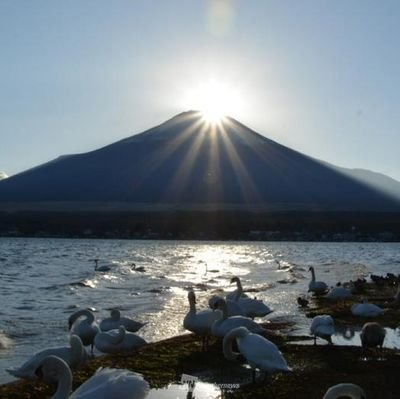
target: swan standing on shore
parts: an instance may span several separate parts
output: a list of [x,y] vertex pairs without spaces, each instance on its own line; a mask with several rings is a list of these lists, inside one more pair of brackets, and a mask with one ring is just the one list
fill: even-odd
[[139,322],[127,317],[121,317],[119,309],[112,309],[110,313],[111,317],[103,319],[100,323],[100,327],[101,331],[108,331],[114,329],[118,329],[122,324],[126,329],[127,331],[132,332],[136,332],[146,324]]
[[348,397],[352,399],[366,399],[367,397],[365,391],[359,386],[355,384],[349,383],[343,383],[332,386],[328,389],[322,399],[338,399],[342,397]]
[[362,350],[363,354],[367,348],[372,347],[378,347],[382,348],[386,333],[385,329],[377,322],[368,322],[363,325],[360,335]]
[[71,333],[72,334],[78,335],[81,339],[84,346],[91,345],[91,349],[93,353],[93,341],[95,336],[98,332],[99,328],[95,320],[94,314],[88,309],[82,309],[75,312],[69,317],[68,322],[68,326]]
[[27,379],[36,379],[35,371],[46,357],[53,355],[63,359],[71,368],[75,368],[85,363],[87,359],[87,355],[80,338],[76,335],[72,335],[70,338],[70,347],[61,347],[49,348],[38,352],[21,366],[17,368],[6,369],[6,371],[15,377]]
[[105,398],[110,399],[144,399],[147,395],[149,391],[149,384],[145,381],[141,375],[125,369],[100,368],[95,374],[81,385],[75,392],[70,395],[72,388],[72,374],[67,364],[61,359],[55,356],[49,356],[43,360],[36,373],[46,381],[57,381],[57,390],[51,399],[101,399]]
[[311,292],[315,293],[317,295],[323,294],[327,291],[328,287],[326,283],[322,281],[316,281],[315,275],[315,271],[313,266],[310,266],[309,271],[311,271],[312,277],[310,282],[308,291]]
[[223,315],[221,320],[215,321],[211,328],[212,335],[223,338],[228,332],[237,327],[246,327],[250,331],[256,333],[261,333],[265,331],[265,329],[251,319],[243,316],[236,316],[228,317],[227,305],[225,300],[221,298],[217,302],[215,306],[217,309],[221,310]]
[[188,299],[190,308],[183,321],[183,327],[188,330],[202,337],[202,349],[205,350],[208,343],[208,338],[211,333],[211,328],[214,322],[221,319],[223,315],[220,310],[213,310],[209,309],[203,310],[199,312],[196,311],[196,299],[194,291],[191,289],[188,293]]
[[[223,340],[223,353],[227,360],[235,360],[241,353],[245,358],[252,369],[253,383],[255,380],[255,369],[257,368],[269,374],[277,372],[287,372],[292,370],[288,366],[286,361],[276,345],[267,339],[259,335],[251,333],[246,327],[239,327],[233,329],[226,334]],[[233,352],[232,348],[232,344],[235,339],[240,353]]]
[[314,317],[312,321],[310,329],[310,333],[314,336],[314,345],[316,345],[316,338],[318,337],[322,338],[326,340],[332,345],[331,335],[335,334],[334,322],[333,318],[329,315],[320,315]]
[[[225,300],[227,307],[228,317],[235,316],[246,316],[244,309],[242,308],[238,302],[231,300],[227,299],[229,300]],[[208,304],[211,309],[215,309],[217,303],[220,299],[224,299],[222,296],[218,295],[214,295],[209,298]]]
[[147,344],[145,340],[136,334],[132,333],[126,331],[125,327],[121,325],[118,329],[111,330],[106,332],[98,332],[94,339],[94,344],[96,348],[100,351],[104,353],[111,353],[128,352],[133,350],[140,346]]

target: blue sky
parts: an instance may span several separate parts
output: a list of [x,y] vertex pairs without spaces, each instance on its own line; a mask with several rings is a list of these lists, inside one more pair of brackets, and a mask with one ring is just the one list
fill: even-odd
[[62,155],[89,151],[152,127],[183,111],[196,108],[185,100],[189,91],[211,78],[238,90],[242,105],[232,116],[265,136],[306,154],[345,167],[370,169],[400,180],[400,52],[397,44],[400,33],[400,3],[396,0],[285,0],[268,1],[146,0],[79,0],[65,2],[48,0],[1,0],[0,5],[0,40],[2,59],[0,66],[0,170],[12,175]]

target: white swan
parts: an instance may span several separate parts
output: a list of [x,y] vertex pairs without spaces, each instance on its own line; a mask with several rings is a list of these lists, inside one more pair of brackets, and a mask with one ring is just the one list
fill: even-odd
[[359,303],[352,305],[351,310],[351,311],[354,316],[365,317],[376,317],[381,315],[384,311],[383,309],[376,305],[371,303],[368,303],[366,299],[365,300],[364,298],[363,303]]
[[141,375],[125,369],[99,368],[95,374],[86,381],[76,390],[70,395],[72,387],[72,374],[67,364],[61,359],[55,356],[49,356],[43,360],[40,367],[36,372],[46,381],[57,381],[57,390],[51,399],[99,399],[103,398],[112,399],[144,399],[147,395],[149,391],[149,384],[145,381]]
[[362,330],[360,334],[361,343],[363,351],[364,352],[366,348],[371,347],[378,347],[382,348],[386,333],[385,329],[377,322],[368,322],[363,325]]
[[98,332],[94,339],[94,344],[96,348],[100,351],[104,353],[111,353],[128,352],[133,350],[140,346],[147,344],[145,340],[136,334],[127,332],[124,326],[119,326],[119,329],[112,330],[105,332]]
[[138,268],[134,262],[132,262],[131,265],[131,269],[134,271],[141,272],[145,272],[145,267],[143,266],[139,266]]
[[325,297],[330,300],[335,301],[345,300],[348,299],[352,298],[352,294],[350,290],[344,287],[334,287],[329,290]]
[[236,277],[232,277],[230,281],[230,284],[234,284],[232,283],[236,282],[237,286],[236,290],[227,294],[225,298],[227,300],[231,300],[235,301],[243,297],[243,298],[247,298],[248,296],[249,295],[245,294],[243,289],[241,281],[239,277],[235,276]]
[[261,326],[249,318],[242,316],[236,316],[228,317],[227,307],[225,299],[220,298],[216,304],[216,308],[220,309],[223,315],[222,319],[215,321],[211,328],[212,335],[219,337],[223,337],[231,330],[237,327],[246,327],[250,331],[256,333],[261,333],[265,331]]
[[246,359],[248,363],[253,370],[253,382],[255,378],[255,369],[257,368],[270,374],[277,372],[286,372],[291,371],[286,362],[286,361],[276,345],[267,339],[259,335],[251,333],[246,327],[239,327],[233,329],[226,334],[223,340],[223,352],[225,357],[229,360],[235,360],[239,354],[232,351],[232,342],[236,339],[239,351]]
[[98,265],[99,259],[94,259],[95,265],[94,271],[106,272],[112,270],[112,268],[116,265],[112,264],[108,264]]
[[99,324],[101,331],[108,331],[114,329],[118,329],[119,326],[122,325],[126,328],[127,331],[133,332],[137,331],[146,324],[139,322],[127,317],[121,317],[119,309],[112,309],[110,313],[111,317],[103,319]]
[[314,317],[312,321],[310,329],[310,333],[314,336],[314,345],[316,345],[316,337],[322,338],[326,340],[330,343],[332,343],[331,337],[335,332],[334,322],[333,318],[329,315],[320,315]]
[[34,355],[20,367],[7,369],[7,372],[18,378],[33,379],[38,378],[35,374],[36,369],[38,368],[43,359],[51,355],[57,356],[63,359],[70,367],[75,368],[83,364],[87,359],[87,355],[80,338],[76,335],[72,335],[70,338],[70,347],[61,347],[49,348],[38,352]]
[[211,328],[214,322],[222,318],[222,312],[219,310],[213,310],[209,309],[203,310],[199,312],[196,311],[196,299],[194,291],[190,290],[188,293],[188,299],[190,308],[183,321],[183,327],[188,330],[202,337],[202,347],[204,351],[207,343],[207,339],[211,332]]
[[237,290],[232,293],[227,295],[226,298],[230,297],[229,299],[233,298],[232,300],[236,301],[244,312],[244,315],[251,318],[259,317],[263,317],[271,313],[272,311],[268,306],[264,304],[262,300],[250,298],[245,294],[243,292],[243,288],[239,277],[234,277],[231,279],[231,283],[236,282],[237,284]]
[[82,309],[75,312],[69,317],[68,322],[69,329],[72,334],[78,335],[81,339],[84,346],[92,345],[90,346],[93,351],[93,341],[95,336],[100,329],[95,321],[94,314],[90,310],[86,309]]
[[309,271],[311,271],[312,277],[312,278],[309,284],[309,288],[308,291],[317,294],[317,295],[325,293],[327,291],[328,287],[326,283],[322,281],[316,281],[315,276],[315,271],[313,266],[310,266]]
[[[226,302],[227,307],[228,317],[235,316],[246,316],[246,314],[243,308],[242,308],[238,302],[231,300],[225,300]],[[215,309],[218,301],[223,298],[222,296],[218,295],[214,295],[209,298],[208,304],[211,309]]]
[[366,399],[367,397],[365,391],[359,386],[355,384],[349,383],[343,383],[332,386],[328,389],[322,399],[338,399],[342,397],[348,397],[352,399]]

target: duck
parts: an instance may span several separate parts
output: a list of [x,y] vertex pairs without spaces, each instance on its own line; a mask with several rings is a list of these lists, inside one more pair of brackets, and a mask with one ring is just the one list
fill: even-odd
[[300,296],[298,297],[297,298],[297,302],[299,306],[303,308],[308,306],[309,302],[305,297],[301,296]]
[[112,309],[110,312],[110,317],[102,320],[99,325],[101,331],[108,331],[114,329],[118,329],[119,326],[122,325],[126,328],[127,331],[131,332],[135,332],[142,328],[146,323],[142,323],[134,320],[128,317],[121,317],[120,311],[117,309]]
[[69,317],[68,322],[68,326],[71,334],[78,335],[81,339],[84,346],[90,345],[93,353],[93,341],[95,336],[99,331],[99,327],[95,321],[94,313],[87,309],[82,309],[75,312]]
[[237,284],[237,289],[234,293],[228,294],[226,298],[230,296],[229,300],[233,297],[232,294],[236,294],[235,295],[233,300],[238,303],[244,312],[244,316],[252,318],[259,317],[263,317],[273,312],[268,306],[264,304],[262,300],[259,300],[255,298],[250,298],[245,294],[243,292],[243,288],[239,277],[234,277],[231,279],[231,283],[236,282]]
[[341,383],[333,386],[328,389],[322,399],[338,399],[342,397],[348,397],[352,399],[366,399],[367,397],[365,391],[359,386],[355,384],[349,383]]
[[[240,354],[245,357],[247,362],[252,369],[253,381],[255,381],[255,369],[257,368],[269,374],[280,372],[288,372],[292,370],[288,365],[282,354],[276,345],[264,337],[250,332],[246,327],[238,327],[229,331],[223,338],[223,352],[226,359],[231,360],[235,360]],[[235,339],[240,353],[235,353],[232,349],[232,344]]]
[[324,339],[332,344],[331,336],[335,333],[334,320],[330,315],[320,315],[314,317],[311,324],[310,328],[310,332],[314,337],[314,345],[316,345],[316,338],[319,337]]
[[124,369],[108,368],[99,368],[94,375],[87,380],[76,390],[70,395],[72,387],[72,373],[66,362],[57,356],[47,356],[41,363],[36,372],[38,376],[49,382],[57,381],[57,390],[51,399],[97,399],[101,398],[114,399],[143,399],[147,397],[149,390],[149,385],[140,374]]
[[141,266],[137,267],[137,266],[133,261],[131,264],[131,270],[138,272],[144,272],[146,271],[144,266]]
[[367,299],[364,299],[362,303],[357,303],[353,305],[352,304],[351,311],[354,316],[365,317],[376,317],[381,315],[384,311],[383,309],[376,305],[371,303],[368,303]]
[[215,305],[215,308],[221,310],[223,315],[221,319],[214,322],[211,328],[211,334],[217,337],[223,338],[226,334],[228,332],[234,328],[242,326],[247,328],[250,331],[256,333],[261,333],[265,332],[265,329],[251,319],[247,317],[241,316],[234,316],[228,317],[228,314],[226,302],[223,298],[220,298]]
[[336,287],[331,288],[327,294],[326,294],[325,298],[330,300],[333,301],[337,301],[350,299],[353,296],[350,290],[344,287],[340,286],[336,286]]
[[367,348],[374,347],[378,347],[382,348],[386,333],[385,329],[377,322],[368,322],[363,325],[360,335],[362,349],[363,353]]
[[55,355],[62,359],[72,368],[76,368],[84,364],[87,359],[87,354],[83,346],[81,339],[76,335],[70,335],[70,346],[57,347],[45,349],[36,353],[32,357],[19,367],[6,369],[7,372],[17,378],[30,379],[32,380],[37,378],[35,371],[43,360],[50,355]]
[[208,309],[197,312],[196,307],[196,297],[194,291],[190,290],[188,293],[189,311],[186,315],[183,321],[183,327],[188,330],[202,337],[202,349],[204,350],[208,343],[208,338],[211,333],[211,328],[214,322],[221,319],[223,315],[220,310],[214,310]]
[[133,350],[147,343],[145,340],[136,334],[127,332],[124,326],[120,325],[118,329],[116,329],[104,332],[98,332],[94,339],[94,345],[99,352],[108,353],[113,353],[128,352]]
[[312,278],[309,284],[309,288],[308,291],[313,293],[317,295],[323,294],[327,291],[328,287],[326,283],[322,281],[316,281],[315,276],[315,271],[313,266],[310,266],[309,271],[311,271],[312,277]]

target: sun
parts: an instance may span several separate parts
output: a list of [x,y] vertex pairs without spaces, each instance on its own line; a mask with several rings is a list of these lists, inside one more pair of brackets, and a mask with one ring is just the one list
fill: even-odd
[[235,116],[240,110],[241,104],[239,91],[232,86],[214,79],[211,79],[188,91],[185,101],[185,105],[187,108],[199,110],[202,114],[204,119],[208,122],[214,124],[220,122],[225,116]]

